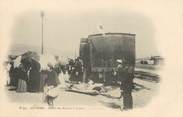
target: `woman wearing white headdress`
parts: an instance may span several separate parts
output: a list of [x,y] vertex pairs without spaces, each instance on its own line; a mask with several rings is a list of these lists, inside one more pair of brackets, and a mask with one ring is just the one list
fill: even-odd
[[19,92],[27,92],[27,88],[28,76],[28,71],[29,71],[31,66],[31,62],[30,59],[23,59],[22,58],[21,63],[18,68],[19,70],[18,71],[18,75],[17,73],[18,77],[18,83],[16,91]]

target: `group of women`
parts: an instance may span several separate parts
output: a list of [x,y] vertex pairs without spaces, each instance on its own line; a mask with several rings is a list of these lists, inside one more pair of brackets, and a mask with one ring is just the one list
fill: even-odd
[[30,57],[23,58],[22,56],[19,56],[9,62],[10,65],[9,74],[10,79],[9,86],[14,86],[17,92],[42,92],[45,85],[46,86],[56,86],[61,83],[60,82],[58,76],[61,71],[60,66],[56,65],[52,65],[48,64],[48,68],[50,69],[42,70],[41,69],[41,65],[37,60],[33,59]]
[[14,86],[17,92],[25,92],[29,91],[30,92],[34,92],[39,91],[39,86],[40,70],[41,66],[39,62],[33,59],[29,58],[22,58],[22,56],[19,56],[9,62],[10,64],[9,74],[10,80],[9,86]]

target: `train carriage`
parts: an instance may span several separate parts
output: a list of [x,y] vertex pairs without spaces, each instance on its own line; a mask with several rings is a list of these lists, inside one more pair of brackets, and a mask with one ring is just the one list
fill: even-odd
[[103,34],[99,34],[89,35],[88,38],[82,38],[80,42],[80,58],[82,59],[84,67],[84,74],[83,78],[85,82],[86,80],[91,79],[96,82],[107,82],[113,80],[112,73],[113,71],[116,67],[116,60],[119,59],[123,60],[126,64],[127,65],[132,66],[134,71],[135,61],[135,34],[125,33],[107,33]]

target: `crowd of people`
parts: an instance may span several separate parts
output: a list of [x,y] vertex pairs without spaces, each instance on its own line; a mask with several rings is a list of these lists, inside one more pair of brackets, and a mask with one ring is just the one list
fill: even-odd
[[9,86],[13,86],[16,90],[18,92],[24,92],[31,91],[29,92],[39,91],[39,82],[38,82],[40,75],[40,65],[41,67],[40,63],[33,59],[29,58],[23,58],[22,56],[18,56],[14,58],[10,58],[11,60],[9,62],[10,66],[9,73],[9,79],[10,79],[8,84]]
[[[61,63],[58,56],[54,57],[56,62],[54,64],[50,63],[47,63],[47,68],[43,69],[38,59],[36,59],[36,57],[21,55],[19,56],[9,57],[9,61],[7,63],[10,67],[8,71],[9,75],[8,87],[9,86],[13,86],[17,93],[18,92],[44,92],[46,86],[49,87],[56,87],[61,84],[63,84],[66,82],[75,82],[77,83],[82,82],[83,78],[83,64],[82,60],[78,57],[75,59],[69,59],[67,64],[65,64]],[[134,73],[132,72],[133,70],[133,65],[131,68],[129,65],[125,65],[125,63],[121,60],[117,60],[118,64],[116,68],[113,72],[113,76],[118,78],[120,81],[121,97],[123,97],[123,105],[124,105],[123,109],[130,109],[133,107],[132,94]],[[50,104],[49,100],[48,101]]]
[[64,64],[59,61],[59,57],[55,55],[55,59],[56,63],[55,64],[49,63],[47,63],[47,67],[45,70],[44,68],[42,69],[40,62],[32,57],[25,57],[22,55],[19,56],[13,56],[15,57],[10,56],[8,62],[6,62],[9,67],[8,71],[9,75],[9,79],[7,83],[7,85],[11,87],[18,92],[43,92],[44,86],[52,86],[56,87],[57,86],[63,81],[62,83],[64,84],[63,78],[64,79],[65,78],[64,75],[67,76],[67,81],[73,81],[77,82],[82,81],[82,63],[80,59],[79,58],[73,59],[69,59],[68,64]]
[[83,65],[82,61],[78,56],[75,60],[73,59],[69,59],[69,61],[67,65],[66,64],[66,68],[68,72],[68,73],[70,76],[70,80],[72,81],[81,82],[82,81],[83,73]]

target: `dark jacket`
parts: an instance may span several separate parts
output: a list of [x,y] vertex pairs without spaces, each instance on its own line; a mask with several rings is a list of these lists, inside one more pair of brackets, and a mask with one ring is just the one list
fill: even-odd
[[55,86],[55,87],[59,85],[60,83],[59,78],[58,80],[58,76],[56,72],[56,71],[53,70],[48,72],[48,76],[46,80],[46,84],[49,86]]
[[121,87],[120,85],[121,90],[130,91],[131,91],[131,90],[133,86],[133,73],[131,69],[133,69],[129,66],[121,65],[118,65],[117,70],[117,75],[119,78],[121,82]]

